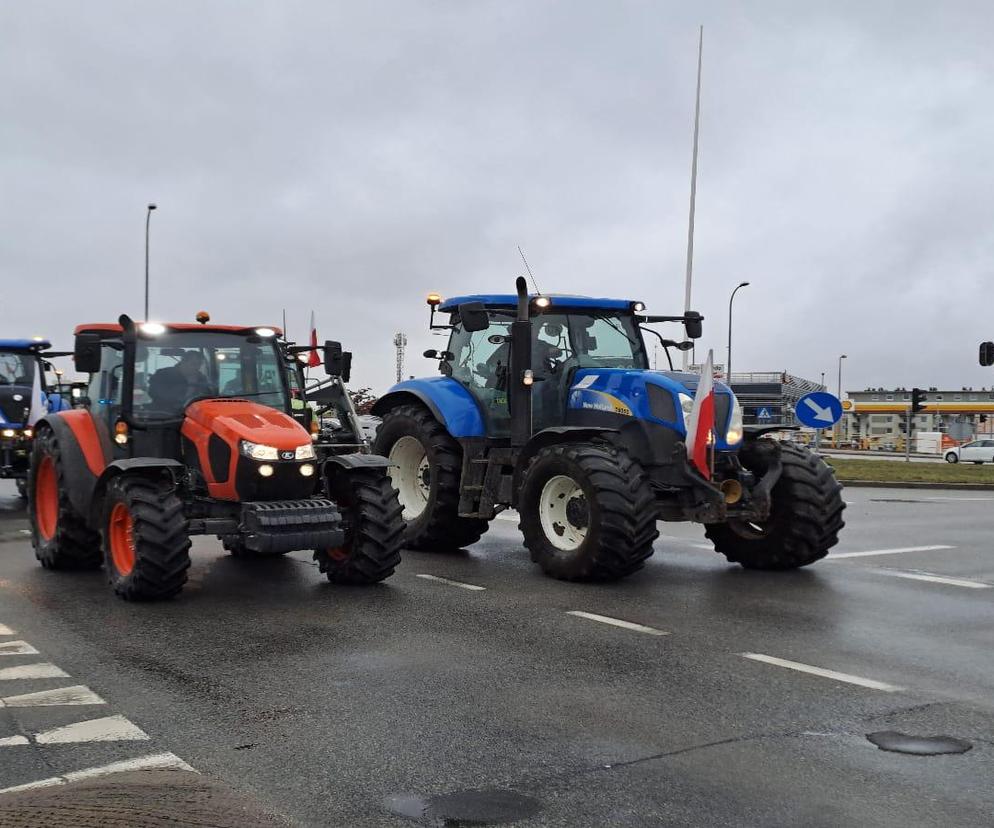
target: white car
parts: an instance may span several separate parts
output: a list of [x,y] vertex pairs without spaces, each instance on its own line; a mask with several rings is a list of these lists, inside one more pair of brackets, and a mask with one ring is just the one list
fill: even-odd
[[981,464],[985,462],[994,462],[994,439],[983,439],[973,441],[960,446],[948,449],[944,456],[947,462],[951,463],[964,462],[972,462],[976,464]]

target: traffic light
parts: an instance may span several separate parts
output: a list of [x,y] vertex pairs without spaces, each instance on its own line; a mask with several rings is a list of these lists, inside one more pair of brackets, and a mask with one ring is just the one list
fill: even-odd
[[988,341],[980,344],[979,353],[979,361],[980,365],[985,367],[994,365],[994,342]]
[[911,398],[911,409],[912,413],[917,413],[921,411],[925,408],[924,402],[927,400],[927,396],[924,390],[917,388],[913,388]]

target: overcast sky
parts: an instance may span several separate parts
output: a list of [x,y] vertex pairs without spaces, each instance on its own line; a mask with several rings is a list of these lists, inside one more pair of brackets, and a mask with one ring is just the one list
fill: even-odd
[[426,333],[425,293],[509,292],[523,269],[515,246],[522,245],[543,291],[638,297],[655,313],[678,313],[682,305],[698,24],[705,26],[703,101],[693,305],[706,315],[704,343],[724,362],[729,291],[742,279],[753,282],[736,297],[735,370],[786,370],[834,385],[838,354],[845,352],[844,385],[993,385],[994,373],[976,366],[977,343],[994,335],[994,5],[989,2],[555,2],[500,0],[304,2],[8,2],[0,6],[0,337],[41,334],[68,348],[75,323],[142,315],[145,204],[152,200],[151,317],[189,321],[203,307],[220,323],[277,323],[285,306],[292,336],[303,338],[313,308],[321,338],[339,338],[355,352],[354,384],[385,390],[394,374],[393,334],[404,330],[410,339],[407,373],[431,372],[420,351],[441,343]]

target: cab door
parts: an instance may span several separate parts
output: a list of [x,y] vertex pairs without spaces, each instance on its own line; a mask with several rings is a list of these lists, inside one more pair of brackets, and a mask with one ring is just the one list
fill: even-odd
[[452,358],[443,364],[443,371],[469,391],[477,403],[483,416],[487,435],[493,437],[506,437],[510,435],[510,418],[508,401],[510,343],[511,317],[492,313],[489,327],[480,331],[466,332],[458,322],[450,335],[449,350]]

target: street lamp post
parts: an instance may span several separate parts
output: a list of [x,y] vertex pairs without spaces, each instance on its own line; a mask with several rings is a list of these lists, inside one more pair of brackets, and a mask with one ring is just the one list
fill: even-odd
[[726,367],[726,375],[729,385],[731,384],[732,374],[731,368],[732,364],[732,304],[738,290],[750,284],[748,281],[743,281],[732,291],[729,301],[728,341],[728,345]]
[[147,205],[145,243],[145,290],[144,319],[147,321],[149,317],[149,229],[151,212],[158,208],[154,202]]
[[[840,401],[842,396],[841,392],[842,386],[841,380],[842,376],[842,360],[848,358],[846,354],[839,355],[838,366],[838,377],[837,396]],[[837,447],[838,446],[840,430],[837,425],[833,430],[833,431],[836,436],[834,441]]]

